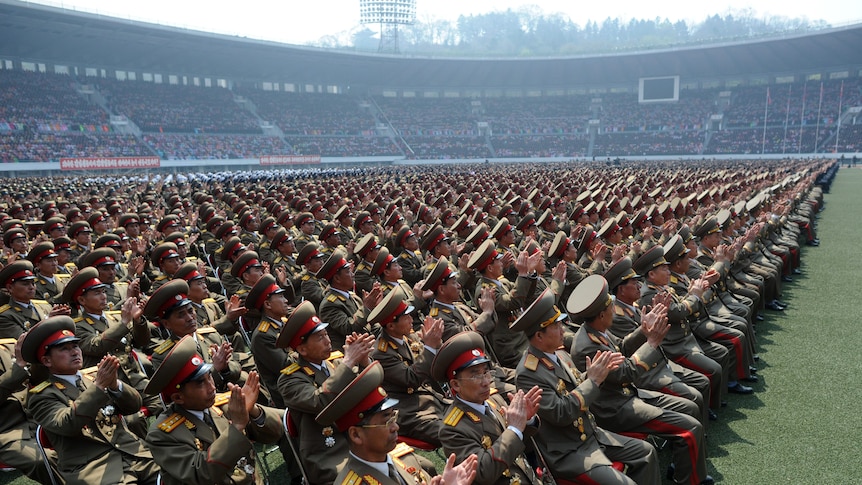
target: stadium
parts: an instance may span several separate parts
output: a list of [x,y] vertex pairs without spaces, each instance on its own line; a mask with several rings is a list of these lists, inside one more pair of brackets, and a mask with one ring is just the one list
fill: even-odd
[[[862,55],[857,50],[862,28],[858,25],[762,40],[609,55],[555,58],[493,59],[424,58],[328,51],[152,25],[12,1],[2,1],[1,67],[10,100],[0,118],[3,162],[17,162],[17,171],[38,167],[20,163],[58,163],[60,158],[158,157],[163,167],[199,165],[175,160],[207,160],[207,166],[253,167],[269,163],[303,163],[303,159],[265,157],[305,155],[326,164],[387,163],[415,160],[605,159],[622,157],[709,158],[717,156],[856,153],[861,137],[857,120],[862,98]],[[648,99],[654,84],[658,98]]]
[[[783,483],[855,483],[861,473],[849,424],[856,421],[862,390],[849,385],[858,366],[856,284],[857,280],[861,171],[855,169],[862,146],[862,24],[758,39],[596,55],[518,58],[471,58],[388,55],[303,47],[107,17],[13,0],[0,0],[0,275],[0,471],[0,483],[118,483],[136,473],[135,483],[330,483],[363,451],[342,428],[386,428],[402,479],[349,476],[342,483],[431,483],[424,471],[442,472],[448,445],[441,430],[494,418],[471,444],[487,484],[591,483],[594,469],[614,483]],[[489,386],[488,394],[459,412],[455,380],[474,365],[488,366],[464,380]],[[80,341],[80,368],[54,368],[52,354]],[[532,388],[519,379],[553,371],[532,397],[503,398]],[[204,400],[181,400],[192,382],[214,387]],[[641,421],[628,414],[635,400],[661,412]],[[565,416],[542,414],[546,395],[563,402]],[[504,436],[515,443],[502,458],[488,450]],[[522,415],[504,423],[484,400]],[[613,374],[611,355],[634,376]],[[305,345],[315,334],[322,344],[312,356]],[[536,453],[522,454],[529,427]],[[620,433],[611,444],[598,441],[604,430]],[[473,332],[462,354],[454,342]],[[649,372],[668,381],[634,380]],[[630,334],[618,326],[620,319],[635,324]]]

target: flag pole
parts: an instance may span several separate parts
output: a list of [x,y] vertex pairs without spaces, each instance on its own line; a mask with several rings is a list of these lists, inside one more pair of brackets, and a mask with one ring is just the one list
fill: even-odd
[[801,154],[802,148],[803,128],[805,112],[805,108],[807,89],[807,79],[804,84],[802,102],[802,107],[800,119],[798,149],[798,153]]
[[790,103],[792,92],[792,82],[789,86],[787,103],[786,108],[786,115],[784,127],[784,134],[782,146],[782,153],[785,154],[786,152],[787,130],[788,130],[789,116]]
[[836,132],[835,147],[835,153],[838,153],[841,122],[842,116],[841,117],[842,112],[843,94],[844,82],[842,79],[839,97],[838,120]]
[[821,80],[820,87],[820,93],[818,109],[817,122],[815,136],[815,140],[814,153],[818,153],[819,139],[819,131],[821,114],[823,95],[823,83]]

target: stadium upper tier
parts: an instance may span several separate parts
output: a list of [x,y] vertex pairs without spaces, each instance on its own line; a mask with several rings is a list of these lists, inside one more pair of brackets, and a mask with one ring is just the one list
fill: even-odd
[[742,87],[727,91],[717,89],[683,90],[677,103],[641,104],[633,93],[525,98],[416,98],[275,92],[249,88],[199,87],[0,70],[0,158],[4,161],[54,161],[64,157],[122,156],[156,155],[163,159],[244,159],[270,155],[320,155],[326,157],[386,156],[415,159],[582,157],[832,152],[856,152],[862,138],[862,120],[848,108],[862,106],[862,78]]

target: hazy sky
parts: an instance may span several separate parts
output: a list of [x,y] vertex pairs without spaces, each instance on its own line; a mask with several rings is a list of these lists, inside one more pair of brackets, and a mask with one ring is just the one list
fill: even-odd
[[[298,44],[313,42],[323,36],[347,31],[359,25],[359,0],[242,0],[238,2],[187,0],[35,0],[35,2],[107,15],[213,32]],[[697,22],[710,15],[751,8],[757,17],[778,16],[823,20],[836,26],[862,21],[862,2],[855,0],[819,0],[815,1],[763,0],[721,0],[714,2],[691,0],[665,0],[659,1],[631,0],[600,1],[546,0],[417,0],[417,16],[421,20],[429,18],[455,20],[460,16],[519,7],[523,5],[537,5],[546,13],[562,13],[582,27],[588,20],[601,21],[608,17],[645,19],[664,18]]]

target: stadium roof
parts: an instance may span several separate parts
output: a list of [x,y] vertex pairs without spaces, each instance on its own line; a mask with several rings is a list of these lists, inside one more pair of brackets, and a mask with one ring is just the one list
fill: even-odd
[[10,0],[0,0],[0,57],[28,61],[167,74],[206,76],[231,79],[361,87],[369,90],[390,89],[550,89],[623,85],[632,85],[641,77],[679,75],[682,81],[742,77],[764,74],[824,72],[862,68],[862,24],[778,38],[661,50],[590,56],[512,59],[411,57],[339,52],[187,30],[84,13]]

